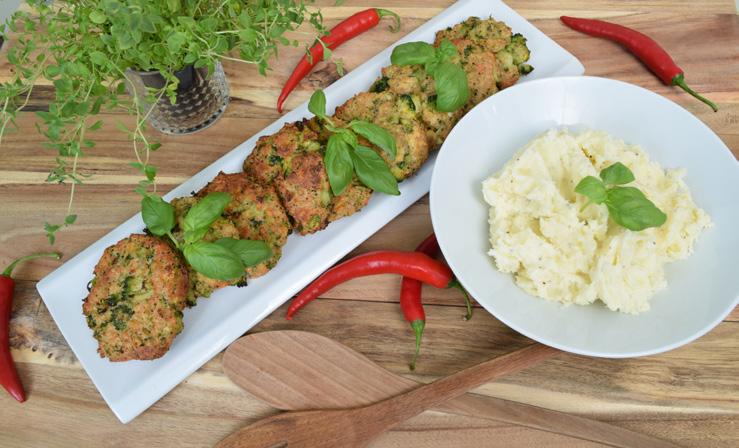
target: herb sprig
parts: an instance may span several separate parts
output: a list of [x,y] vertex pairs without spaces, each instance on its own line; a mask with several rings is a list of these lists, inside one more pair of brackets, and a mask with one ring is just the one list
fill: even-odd
[[156,236],[167,236],[183,254],[187,262],[198,272],[210,278],[229,281],[243,276],[245,268],[258,264],[272,256],[272,251],[264,241],[245,240],[230,238],[222,238],[214,242],[202,240],[212,225],[221,215],[232,198],[228,193],[214,192],[199,200],[188,212],[183,221],[183,238],[178,240],[172,233],[176,221],[174,207],[158,196],[149,194],[141,200],[142,217],[149,231]]
[[351,182],[355,172],[361,182],[371,189],[393,195],[399,195],[397,180],[391,172],[388,166],[381,156],[370,148],[359,144],[358,136],[363,137],[378,147],[391,157],[395,158],[397,150],[395,141],[392,135],[383,128],[372,123],[360,120],[353,120],[344,127],[337,126],[326,113],[326,98],[323,90],[316,90],[311,97],[308,106],[309,111],[321,119],[332,134],[328,140],[324,158],[324,162],[332,192],[337,196],[341,194]]
[[66,215],[62,223],[46,223],[45,230],[50,243],[54,243],[57,231],[76,222],[73,203],[76,188],[88,178],[80,159],[95,148],[94,133],[103,127],[103,121],[90,119],[103,111],[123,111],[137,118],[130,128],[120,122],[115,125],[132,140],[135,160],[132,166],[145,177],[136,188],[139,193],[156,192],[156,169],[149,163],[150,153],[161,146],[146,136],[146,106],[126,93],[127,70],[159,71],[167,82],[162,88],[148,90],[147,103],[152,104],[163,98],[175,102],[179,82],[173,73],[191,64],[196,68],[207,67],[211,74],[220,60],[237,61],[255,65],[262,74],[267,74],[269,58],[277,54],[279,46],[299,46],[299,41],[287,37],[287,32],[296,32],[301,25],[309,23],[318,35],[326,34],[320,10],[309,10],[307,5],[311,0],[286,1],[268,0],[254,2],[210,0],[72,0],[52,3],[45,0],[27,0],[28,7],[16,12],[6,23],[10,34],[1,36],[8,42],[7,60],[14,71],[11,80],[0,84],[0,145],[3,136],[16,122],[18,115],[28,104],[36,84],[43,78],[53,85],[54,95],[47,110],[36,112],[40,120],[36,128],[48,139],[47,146],[56,152],[56,164],[45,181],[52,183],[65,183],[71,185]]
[[437,48],[425,42],[410,42],[399,45],[394,48],[391,57],[392,64],[401,66],[412,65],[423,65],[425,70],[434,80],[436,95],[435,108],[442,112],[454,112],[467,103],[470,93],[466,73],[460,66],[450,61],[458,55],[458,49],[447,39],[443,39]]
[[579,193],[587,197],[588,201],[581,210],[592,204],[605,204],[609,212],[610,217],[618,224],[630,230],[639,231],[652,227],[658,227],[665,223],[667,216],[636,187],[624,187],[620,186],[636,180],[631,170],[620,162],[616,162],[602,170],[599,175],[600,179],[593,176],[587,176],[580,181],[575,188],[575,192]]

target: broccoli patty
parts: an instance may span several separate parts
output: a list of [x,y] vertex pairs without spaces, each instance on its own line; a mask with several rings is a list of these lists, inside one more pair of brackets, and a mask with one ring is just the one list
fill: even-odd
[[517,82],[521,75],[529,74],[533,69],[532,65],[526,64],[531,53],[526,45],[526,39],[520,34],[514,34],[511,39],[504,49],[496,53],[496,57],[500,66],[500,73],[498,81],[498,85],[501,89],[509,87]]
[[373,84],[371,91],[377,92],[386,90],[396,94],[412,104],[425,128],[428,144],[432,150],[440,147],[453,127],[468,110],[497,91],[498,64],[494,54],[470,40],[456,39],[452,41],[459,54],[450,61],[460,65],[466,72],[470,94],[468,102],[460,109],[454,112],[442,112],[437,110],[435,105],[436,93],[434,81],[421,65],[398,66],[394,65],[383,68],[381,77]]
[[276,133],[270,136],[262,137],[244,163],[244,171],[264,184],[273,184],[296,230],[303,235],[313,233],[327,227],[330,210],[331,196],[328,178],[323,161],[326,140],[328,137],[316,118],[287,124]]
[[144,360],[156,359],[164,355],[170,347],[174,338],[183,328],[183,314],[188,288],[188,272],[179,254],[165,241],[153,236],[134,234],[107,248],[95,268],[90,291],[83,304],[83,312],[99,346],[98,351],[101,357],[108,357],[111,361]]
[[[195,306],[197,299],[201,297],[207,298],[216,290],[227,286],[239,284],[246,281],[246,272],[244,277],[229,281],[210,278],[188,266],[189,278],[189,285],[187,297],[187,306]],[[203,240],[210,242],[216,241],[222,238],[230,238],[239,239],[240,235],[237,226],[228,218],[224,217],[220,217],[213,223],[204,237]],[[198,198],[192,197],[182,197],[171,200],[171,205],[175,208],[176,224],[174,236],[180,240],[183,238],[181,229],[184,229],[184,218],[191,208],[198,202]]]
[[465,113],[479,103],[498,91],[497,82],[500,76],[499,71],[499,65],[495,54],[487,50],[470,39],[456,39],[451,42],[457,47],[459,55],[454,62],[458,62],[465,71],[467,75],[470,97],[467,103],[463,108]]
[[319,119],[314,119],[287,124],[274,135],[260,139],[252,153],[248,156],[244,164],[244,171],[262,183],[274,185],[282,203],[296,231],[304,235],[324,229],[330,222],[359,211],[368,201],[371,190],[355,182],[337,198],[332,194],[323,159],[325,152],[325,144],[330,135]]
[[370,90],[376,92],[388,91],[398,95],[402,99],[408,102],[417,113],[418,118],[424,127],[429,149],[434,150],[439,148],[453,127],[462,115],[462,111],[444,112],[438,111],[435,106],[436,92],[433,79],[424,69],[422,65],[409,65],[405,66],[391,65],[382,69],[382,76],[373,85]]
[[487,50],[493,52],[497,52],[503,50],[508,43],[510,43],[512,32],[509,26],[492,18],[486,19],[482,19],[473,16],[458,24],[440,31],[436,32],[435,44],[438,45],[442,40],[446,39],[453,41],[460,39],[469,39],[482,46]]
[[528,74],[533,68],[526,63],[529,57],[529,51],[526,45],[526,39],[520,34],[513,35],[511,29],[505,23],[497,21],[491,18],[487,19],[481,19],[477,17],[470,17],[465,21],[436,33],[436,45],[444,39],[448,39],[453,42],[460,40],[467,40],[487,51],[495,53],[499,68],[496,79],[498,88],[503,89],[516,83],[522,74]]
[[394,161],[383,151],[371,145],[365,139],[359,139],[363,145],[371,147],[384,158],[396,179],[400,181],[409,177],[417,171],[428,158],[429,148],[424,127],[418,119],[418,115],[413,101],[388,91],[382,92],[364,92],[358,94],[336,109],[335,117],[339,120],[347,123],[355,119],[371,122],[386,129],[395,139],[397,151]]
[[320,134],[314,131],[315,123],[311,127],[308,120],[285,124],[277,133],[271,135],[260,137],[253,150],[246,159],[243,166],[243,171],[264,185],[272,182],[278,177],[290,172],[293,158],[298,155],[308,152],[319,152],[321,147]]
[[225,192],[231,194],[231,200],[224,211],[224,217],[230,219],[237,228],[240,239],[259,240],[266,242],[270,247],[273,253],[271,258],[255,266],[246,268],[247,276],[251,278],[261,276],[275,266],[281,255],[281,247],[285,244],[291,228],[286,212],[281,204],[274,188],[270,185],[261,184],[242,173],[226,174],[221,172],[205,187],[196,196],[202,197],[212,192]]

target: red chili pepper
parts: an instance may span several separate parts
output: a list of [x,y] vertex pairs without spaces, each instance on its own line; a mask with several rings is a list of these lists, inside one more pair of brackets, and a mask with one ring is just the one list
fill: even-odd
[[310,57],[304,55],[285,84],[278,99],[277,106],[278,112],[282,113],[284,101],[303,78],[324,58],[324,45],[332,51],[345,42],[376,26],[383,17],[390,16],[394,18],[395,24],[389,28],[393,32],[397,32],[400,28],[400,18],[398,14],[385,9],[372,8],[357,13],[344,20],[331,29],[328,35],[321,37],[319,41],[310,48]]
[[42,257],[53,257],[57,259],[61,258],[59,253],[38,253],[19,258],[11,263],[0,275],[0,384],[18,401],[23,403],[26,399],[22,384],[18,375],[10,352],[9,337],[9,324],[12,307],[13,292],[15,283],[11,276],[13,270],[18,263],[32,259]]
[[[419,355],[421,342],[425,326],[425,314],[422,302],[422,282],[408,277],[403,277],[401,285],[400,298],[400,304],[404,317],[410,324],[415,336],[415,354],[409,366],[410,370],[415,370],[416,362]],[[440,251],[439,245],[434,233],[432,233],[416,248],[416,252],[423,253],[431,257],[436,257]],[[464,294],[467,306],[467,311],[466,320],[470,319],[472,315],[472,309],[470,300],[466,292],[462,289]]]
[[566,16],[559,17],[563,23],[573,29],[592,36],[605,38],[620,43],[637,56],[650,70],[656,74],[665,85],[677,85],[688,93],[709,106],[716,112],[719,108],[716,104],[691,89],[684,80],[684,73],[665,50],[654,40],[640,32],[624,26],[600,20],[577,18]]
[[415,279],[439,288],[461,287],[448,266],[424,254],[416,252],[388,251],[376,251],[357,256],[326,271],[297,295],[288,309],[286,318],[290,320],[297,311],[323,293],[340,284],[354,278],[372,275],[394,273]]

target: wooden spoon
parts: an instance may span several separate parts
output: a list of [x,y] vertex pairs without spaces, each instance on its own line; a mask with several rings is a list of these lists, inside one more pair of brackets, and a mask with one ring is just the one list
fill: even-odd
[[291,448],[314,447],[332,448],[361,447],[386,430],[428,409],[498,377],[524,369],[554,355],[558,350],[536,343],[497,358],[489,360],[405,393],[367,406],[350,409],[288,412],[264,419],[235,432],[221,441],[217,446],[221,448],[268,448],[286,446]]
[[[392,373],[355,351],[336,341],[314,333],[288,330],[250,334],[236,341],[227,349],[223,360],[224,370],[231,380],[257,398],[276,408],[283,410],[337,409],[365,406],[411,390],[420,385],[415,381]],[[434,407],[436,411],[500,421],[618,447],[650,446],[676,448],[674,444],[602,422],[520,403],[468,393]]]

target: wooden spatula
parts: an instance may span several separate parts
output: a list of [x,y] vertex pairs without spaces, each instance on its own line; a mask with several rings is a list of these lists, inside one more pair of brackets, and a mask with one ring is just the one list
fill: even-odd
[[[254,396],[277,409],[286,410],[337,409],[365,406],[411,390],[419,386],[415,381],[392,373],[355,351],[336,341],[314,333],[298,331],[271,331],[245,336],[233,343],[226,352],[223,360],[224,370],[231,380]],[[677,447],[668,442],[602,422],[520,403],[467,393],[436,406],[435,410],[443,412],[501,421],[618,447]]]
[[554,355],[558,350],[539,344],[534,344],[466,369],[431,383],[377,403],[353,409],[288,412],[264,419],[235,432],[220,442],[216,447],[225,448],[270,448],[282,446],[293,448],[323,447],[328,448],[361,447],[386,430],[422,412],[498,377],[524,369]]

